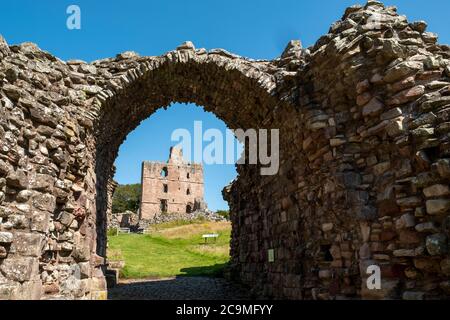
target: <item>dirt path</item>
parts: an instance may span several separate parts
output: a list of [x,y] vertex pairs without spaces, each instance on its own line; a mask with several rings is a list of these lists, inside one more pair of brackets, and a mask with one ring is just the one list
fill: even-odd
[[108,289],[108,299],[113,300],[237,300],[248,299],[247,292],[237,285],[233,284],[222,278],[196,277],[173,277],[175,278],[153,279],[123,280],[115,287]]

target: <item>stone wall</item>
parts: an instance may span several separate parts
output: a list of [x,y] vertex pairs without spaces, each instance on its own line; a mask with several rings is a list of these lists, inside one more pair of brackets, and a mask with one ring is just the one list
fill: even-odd
[[[298,111],[297,121],[280,114],[287,124],[298,129],[289,131],[283,140],[293,142],[289,152],[282,152],[283,160],[279,176],[254,179],[257,173],[249,171],[241,175],[226,196],[231,204],[234,224],[232,245],[233,275],[253,287],[256,294],[270,297],[315,299],[353,298],[438,299],[449,295],[449,258],[448,253],[449,219],[449,116],[449,47],[436,44],[437,36],[426,31],[425,22],[410,23],[392,7],[385,8],[381,3],[370,1],[365,7],[357,6],[347,9],[343,19],[332,25],[328,34],[324,36],[311,48],[301,51],[292,43],[287,56],[272,62],[278,66],[285,65],[288,70],[299,70],[290,79],[291,92]],[[382,276],[382,290],[366,290],[367,265],[380,265]],[[275,261],[268,263],[268,249],[274,249]],[[375,12],[381,25],[370,22]],[[246,188],[253,192],[242,193]]]
[[[245,59],[223,50],[196,49],[189,42],[160,57],[142,57],[130,51],[88,64],[82,61],[63,62],[29,43],[9,47],[0,37],[0,299],[50,299],[57,298],[100,299],[105,297],[105,267],[107,210],[110,203],[108,184],[113,175],[113,164],[120,146],[127,134],[158,109],[174,102],[195,103],[214,113],[232,129],[280,128],[280,172],[274,176],[261,176],[257,165],[238,165],[239,178],[223,193],[231,205],[232,229],[230,275],[249,285],[257,296],[296,299],[369,298],[437,299],[450,296],[449,220],[450,204],[450,151],[449,147],[450,79],[450,47],[437,44],[437,36],[427,31],[424,22],[410,23],[393,8],[370,0],[365,7],[352,6],[313,47],[304,50],[298,41],[291,42],[280,58],[270,61]],[[365,286],[366,265],[378,264],[382,271],[382,290],[367,290]],[[269,250],[274,251],[274,262],[268,262]]]

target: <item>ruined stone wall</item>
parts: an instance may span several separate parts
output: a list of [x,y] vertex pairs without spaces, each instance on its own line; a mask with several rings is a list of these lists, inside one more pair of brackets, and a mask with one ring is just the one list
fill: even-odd
[[0,299],[37,299],[45,297],[100,298],[104,296],[105,285],[102,270],[103,258],[96,255],[96,200],[95,145],[86,138],[93,133],[93,116],[88,107],[99,87],[93,85],[95,68],[77,61],[63,62],[29,43],[10,47],[0,38],[0,97],[1,105],[0,128],[0,253]]
[[[425,22],[410,23],[394,9],[370,0],[367,5],[351,7],[312,48],[302,49],[299,42],[291,42],[279,59],[268,61],[246,59],[221,50],[197,49],[189,42],[160,57],[141,57],[131,51],[89,64],[81,61],[64,62],[28,43],[13,47],[0,40],[0,299],[55,298],[99,299],[105,297],[104,265],[109,182],[113,175],[113,164],[120,146],[127,134],[158,109],[174,102],[193,102],[216,114],[232,129],[280,128],[280,170],[276,176],[261,176],[257,165],[238,165],[239,178],[224,193],[230,204],[232,220],[231,260],[230,275],[249,285],[257,296],[297,299],[382,298],[420,299],[449,297],[450,167],[449,141],[450,79],[449,47],[437,44],[437,36],[426,31]],[[378,264],[382,271],[382,290],[368,291],[365,286],[366,265]],[[269,250],[274,252],[274,262],[268,262]]]
[[[295,142],[288,153],[282,152],[283,160],[279,176],[260,179],[260,189],[252,183],[254,175],[242,175],[227,195],[232,206],[233,226],[232,254],[234,275],[254,288],[256,294],[280,298],[326,299],[335,298],[353,298],[438,299],[449,295],[449,174],[449,136],[448,132],[449,92],[449,47],[436,44],[437,36],[425,31],[426,23],[409,23],[391,7],[386,8],[380,3],[371,0],[365,7],[356,6],[348,9],[345,14],[315,46],[301,52],[299,62],[291,67],[298,71],[294,78],[301,130],[291,130],[283,140]],[[382,290],[366,290],[367,265],[380,265],[382,274]],[[268,263],[268,249],[275,249],[275,262]],[[295,120],[282,117],[294,126]],[[256,190],[242,195],[243,189]],[[376,13],[377,21],[370,21]]]
[[[155,216],[163,214],[174,214],[181,215],[187,213],[191,213],[194,209],[194,205],[197,199],[203,201],[204,195],[204,191],[203,168],[201,164],[189,164],[183,161],[181,150],[173,148],[172,147],[168,163],[150,162],[144,162],[142,168],[142,194],[140,215],[141,219],[148,220],[153,219]],[[166,201],[166,211],[162,212],[161,201]],[[191,209],[187,212],[187,206]]]

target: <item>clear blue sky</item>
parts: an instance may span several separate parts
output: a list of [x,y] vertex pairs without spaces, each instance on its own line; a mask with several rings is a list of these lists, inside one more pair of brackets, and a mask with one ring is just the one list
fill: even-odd
[[[11,45],[28,41],[35,42],[42,48],[64,60],[76,58],[88,61],[113,56],[120,52],[132,50],[144,55],[159,55],[174,48],[186,40],[192,40],[197,48],[204,47],[208,49],[220,47],[241,55],[254,58],[269,59],[278,57],[290,39],[300,39],[305,46],[310,46],[322,35],[326,33],[333,22],[340,19],[346,7],[365,1],[351,0],[324,0],[320,1],[284,0],[230,0],[226,1],[210,0],[157,0],[102,1],[98,0],[3,0],[0,7],[0,32]],[[177,128],[193,128],[193,120],[202,120],[205,127],[213,127],[224,130],[225,126],[220,120],[196,107],[176,105],[166,111],[161,110],[143,123],[131,134],[121,148],[117,164],[118,171],[115,178],[121,183],[139,182],[141,160],[166,160],[170,143],[170,133]],[[441,43],[450,43],[450,20],[448,16],[450,9],[450,0],[413,1],[409,0],[388,0],[385,4],[398,6],[400,14],[406,14],[410,20],[427,20],[430,30],[439,34]],[[233,166],[218,165],[205,167],[206,199],[212,209],[227,208],[226,203],[222,200],[220,191],[236,174]],[[71,30],[66,29],[66,8],[72,4],[79,5],[82,11],[82,30]]]

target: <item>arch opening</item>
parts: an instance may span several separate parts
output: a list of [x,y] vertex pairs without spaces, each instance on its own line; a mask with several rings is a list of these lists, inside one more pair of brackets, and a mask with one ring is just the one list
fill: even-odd
[[[133,80],[125,89],[103,103],[96,133],[97,221],[97,254],[104,257],[106,253],[106,218],[111,196],[107,191],[107,185],[112,181],[114,174],[113,166],[120,146],[128,134],[133,130],[144,120],[148,118],[160,108],[166,109],[172,103],[192,103],[203,106],[204,110],[212,113],[225,123],[229,129],[239,129],[260,128],[264,127],[264,122],[270,124],[273,120],[272,110],[282,103],[270,93],[268,87],[273,80],[271,76],[255,68],[253,72],[248,72],[252,69],[247,62],[243,61],[242,66],[233,59],[216,56],[208,56],[200,58],[194,57],[187,61],[179,62],[168,61],[166,57],[156,68],[147,72]],[[238,164],[237,168],[238,174],[248,169]],[[251,176],[256,174],[256,170],[252,170]],[[188,173],[190,180],[193,173]],[[266,66],[260,66],[263,71]],[[260,80],[266,78],[266,83]],[[235,66],[230,68],[227,64]]]

